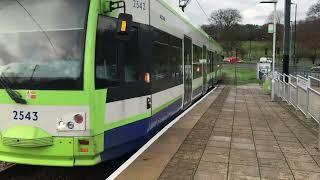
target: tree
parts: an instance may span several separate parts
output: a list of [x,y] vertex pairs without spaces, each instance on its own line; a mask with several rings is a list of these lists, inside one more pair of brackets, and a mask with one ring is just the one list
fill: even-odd
[[242,17],[239,10],[235,9],[229,9],[220,9],[212,12],[209,19],[210,24],[201,27],[211,36],[220,42],[224,48],[227,54],[228,55],[232,54],[233,50],[239,45],[238,40],[240,36],[239,33],[239,24],[242,20]]
[[[276,15],[277,13],[277,17],[276,20],[277,24],[283,24],[284,22],[284,12],[280,10],[277,10]],[[267,18],[266,20],[266,24],[273,23],[274,13],[273,11]]]
[[209,22],[213,25],[217,26],[220,30],[227,30],[238,24],[242,21],[242,17],[239,10],[235,9],[227,8],[229,9],[220,9],[215,11],[211,13],[209,20]]
[[298,46],[303,49],[302,52],[304,54],[303,56],[308,58],[311,59],[313,64],[314,64],[316,60],[319,56],[320,42],[320,30],[319,32],[320,26],[320,19],[315,19],[317,20],[311,20],[300,22],[297,28],[297,36],[299,44]]
[[307,17],[310,19],[315,19],[320,18],[320,0],[318,0],[318,2],[311,6],[308,11],[307,13]]

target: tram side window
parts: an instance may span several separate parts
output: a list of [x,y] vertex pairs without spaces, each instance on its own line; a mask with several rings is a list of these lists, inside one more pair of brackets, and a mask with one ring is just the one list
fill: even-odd
[[[97,33],[96,38],[96,57],[95,61],[96,89],[101,89],[111,87],[115,87],[119,86],[124,83],[130,83],[138,81],[141,79],[139,72],[139,56],[139,44],[138,27],[133,27],[131,31],[131,37],[129,41],[124,42],[123,48],[119,48],[120,40],[115,37],[117,22],[115,18],[108,17],[104,16],[99,16]],[[123,56],[123,62],[119,61],[119,56]]]
[[135,82],[140,80],[140,74],[141,76],[139,69],[140,60],[139,42],[138,28],[139,27],[135,26],[131,29],[131,36],[132,36],[128,42],[126,44],[125,52],[118,52],[120,53],[124,53],[125,57],[124,69],[125,75],[125,81],[126,83],[130,83]]
[[159,31],[155,31],[156,35],[155,41],[153,43],[153,68],[152,68],[154,72],[153,73],[153,79],[156,80],[168,78],[170,74],[169,69],[170,65],[168,56],[169,46],[168,41],[169,43],[169,36],[163,32]]
[[181,79],[182,80],[183,71],[182,68],[182,40],[173,36],[169,36],[169,47],[170,45],[169,52],[169,61],[171,65],[170,66],[171,70],[171,74],[172,78],[176,78],[174,79],[178,81]]
[[193,45],[193,79],[198,79],[196,78],[202,77],[202,65],[200,63],[200,59],[202,59],[202,48],[196,45]]
[[208,49],[207,53],[208,65],[208,72],[211,73],[212,71],[212,65],[211,67],[212,62],[211,53]]
[[164,90],[178,85],[183,83],[182,57],[182,40],[163,31],[156,29],[153,30],[154,35],[152,51],[152,57],[153,55],[152,64],[152,71],[153,91],[156,92]]

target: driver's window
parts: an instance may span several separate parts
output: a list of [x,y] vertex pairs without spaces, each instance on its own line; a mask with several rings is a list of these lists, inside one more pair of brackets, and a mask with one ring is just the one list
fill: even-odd
[[[139,70],[140,61],[139,40],[139,33],[138,28],[139,24],[134,23],[133,27],[129,30],[131,31],[130,40],[126,41],[122,41],[116,38],[115,33],[116,33],[117,19],[109,17],[103,16],[99,16],[96,43],[96,58],[95,63],[96,89],[101,89],[111,87],[115,87],[120,86],[126,83],[132,83],[137,81],[142,80],[140,71]],[[118,58],[123,57],[122,61]]]

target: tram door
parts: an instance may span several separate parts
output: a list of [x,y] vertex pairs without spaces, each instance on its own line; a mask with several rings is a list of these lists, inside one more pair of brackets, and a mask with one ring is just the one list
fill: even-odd
[[203,59],[206,60],[202,63],[203,69],[203,91],[201,92],[206,93],[207,89],[207,66],[208,62],[207,57],[207,47],[205,46],[203,46]]
[[192,41],[190,38],[186,37],[184,39],[184,108],[186,108],[191,104],[192,92]]

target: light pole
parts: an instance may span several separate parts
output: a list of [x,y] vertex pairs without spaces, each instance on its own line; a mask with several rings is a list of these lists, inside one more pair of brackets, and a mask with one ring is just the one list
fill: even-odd
[[293,54],[294,64],[296,64],[296,49],[297,33],[297,8],[298,4],[296,3],[290,3],[294,5],[295,5],[295,14],[294,29],[294,41]]
[[268,1],[262,1],[259,3],[273,3],[274,5],[274,9],[273,26],[273,56],[272,73],[272,83],[271,87],[272,89],[271,96],[271,100],[274,101],[275,97],[275,91],[274,93],[275,87],[275,69],[276,53],[276,38],[277,16],[277,0],[272,0]]

